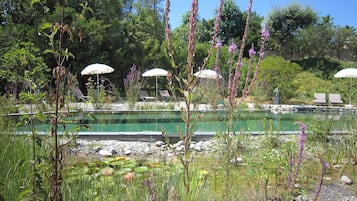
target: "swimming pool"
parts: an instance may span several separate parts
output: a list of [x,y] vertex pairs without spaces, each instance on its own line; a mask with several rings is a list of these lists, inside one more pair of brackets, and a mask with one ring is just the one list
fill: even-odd
[[[161,135],[163,128],[169,136],[177,136],[184,133],[185,125],[182,111],[162,110],[139,110],[137,111],[96,111],[74,112],[63,118],[66,122],[65,126],[59,126],[59,132],[70,131],[75,128],[79,130],[79,135],[88,137],[101,136],[130,136],[132,137]],[[283,134],[299,133],[299,126],[294,122],[304,122],[309,127],[314,123],[328,120],[331,125],[332,130],[339,131],[344,131],[348,125],[353,114],[343,114],[336,112],[303,112],[281,113],[275,113],[263,110],[258,110],[250,111],[248,110],[235,113],[234,125],[234,129],[236,133],[262,134],[268,131]],[[191,124],[194,124],[193,130],[194,135],[209,136],[215,135],[219,132],[226,132],[227,115],[223,110],[211,111],[201,110],[203,111],[194,111],[192,115]],[[50,120],[43,122],[38,122],[34,124],[39,133],[49,133],[51,130]],[[21,127],[18,131],[25,132],[31,131],[25,127]]]

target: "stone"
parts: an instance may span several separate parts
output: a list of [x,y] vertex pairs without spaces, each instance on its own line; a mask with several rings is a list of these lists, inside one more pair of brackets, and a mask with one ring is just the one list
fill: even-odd
[[347,176],[343,175],[340,180],[340,182],[343,184],[350,185],[354,182]]
[[342,165],[333,165],[334,170],[335,169],[338,169],[342,167]]
[[157,147],[161,147],[165,145],[165,142],[161,141],[156,141],[155,144]]
[[197,145],[195,146],[194,146],[193,150],[194,148],[194,150],[199,152],[203,150],[202,149],[201,146]]
[[127,150],[124,150],[124,154],[127,155],[129,155],[133,152],[129,149],[125,149]]
[[297,201],[309,201],[309,198],[305,195],[300,195],[294,199]]
[[231,162],[232,163],[242,163],[243,162],[243,158],[241,157],[237,157],[236,159],[232,159]]
[[169,153],[168,152],[167,157],[170,158],[174,157],[174,154],[173,153]]
[[102,150],[99,151],[99,155],[103,156],[104,157],[108,157],[112,156],[112,153],[110,151],[102,149]]
[[177,146],[175,150],[175,151],[180,152],[185,150],[185,148],[182,144],[181,146]]
[[185,145],[183,144],[185,143],[181,140],[179,141],[175,144],[174,143],[174,147],[177,147]]
[[110,148],[109,149],[109,153],[110,151],[113,155],[118,153],[117,150],[112,147]]
[[95,148],[94,146],[94,150],[93,148],[94,152],[98,152],[103,149],[101,148],[103,147],[97,146]]
[[149,155],[153,153],[152,149],[148,147],[146,149],[145,147],[144,153]]

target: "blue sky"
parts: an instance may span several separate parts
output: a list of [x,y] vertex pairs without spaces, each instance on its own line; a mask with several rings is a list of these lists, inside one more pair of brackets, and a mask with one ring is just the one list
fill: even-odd
[[[266,18],[271,11],[277,8],[283,8],[293,3],[299,4],[303,6],[310,6],[317,13],[319,17],[329,15],[334,19],[334,24],[339,26],[343,26],[348,25],[357,28],[357,0],[255,0],[253,2],[253,6],[252,10],[257,12],[261,16]],[[190,0],[171,0],[170,22],[172,29],[176,28],[181,23],[182,19],[182,15],[186,12],[190,10],[192,1]],[[215,11],[219,4],[220,0],[199,0],[199,14],[200,18],[210,19],[215,16]],[[239,6],[242,11],[246,11],[249,0],[235,0],[236,4]]]

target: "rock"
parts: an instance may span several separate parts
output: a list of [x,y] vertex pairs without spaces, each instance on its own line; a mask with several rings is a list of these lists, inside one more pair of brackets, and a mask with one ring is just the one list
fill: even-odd
[[309,201],[309,198],[305,195],[300,195],[294,199],[297,201]]
[[202,151],[202,150],[201,146],[197,145],[196,146],[195,145],[193,149],[198,152]]
[[174,157],[174,154],[173,153],[169,153],[168,152],[167,157],[170,158]]
[[101,148],[103,147],[97,146],[95,148],[94,146],[94,150],[93,148],[94,152],[98,152],[103,149]]
[[181,140],[179,141],[175,144],[174,143],[174,147],[179,147],[184,145],[184,142]]
[[232,163],[242,163],[243,162],[243,158],[241,157],[237,157],[236,159],[232,159],[231,162]]
[[99,151],[99,155],[100,155],[104,157],[111,157],[112,155],[112,153],[107,150],[103,150],[103,149]]
[[129,149],[125,149],[127,150],[124,150],[124,154],[127,155],[129,155],[133,152]]
[[182,144],[181,146],[177,146],[175,150],[175,151],[180,152],[181,152],[185,150],[185,148]]
[[165,145],[165,142],[161,141],[156,141],[155,144],[157,147],[161,147]]
[[342,165],[333,165],[334,170],[335,169],[338,169],[342,167]]
[[340,180],[340,181],[342,184],[351,185],[353,182],[350,178],[344,175],[343,175]]
[[150,155],[153,153],[152,149],[148,147],[146,149],[145,147],[144,153]]
[[115,150],[112,146],[110,149],[109,147],[109,152],[111,152],[113,154],[117,154],[118,153],[117,150]]

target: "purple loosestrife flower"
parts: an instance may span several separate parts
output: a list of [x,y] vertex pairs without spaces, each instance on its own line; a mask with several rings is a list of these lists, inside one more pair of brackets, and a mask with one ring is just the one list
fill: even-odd
[[299,136],[298,141],[299,147],[303,147],[305,146],[306,136],[305,131],[307,127],[305,124],[301,123],[300,128],[301,131]]
[[307,127],[304,123],[300,122],[295,123],[298,124],[300,124],[300,131],[301,131],[298,138],[299,151],[298,152],[298,159],[296,164],[295,173],[292,179],[291,189],[293,189],[295,185],[296,180],[298,176],[300,168],[302,161],[304,149],[305,145],[306,137],[305,131]]
[[237,46],[233,41],[229,47],[229,51],[231,54],[235,52],[237,48]]
[[270,34],[268,29],[264,28],[261,32],[262,36],[264,39],[265,40],[267,40],[269,38]]
[[256,54],[256,50],[255,52],[254,48],[251,48],[249,51],[249,56],[251,57],[255,55]]
[[216,44],[216,48],[219,49],[223,48],[222,47],[222,42],[220,41],[219,40]]

